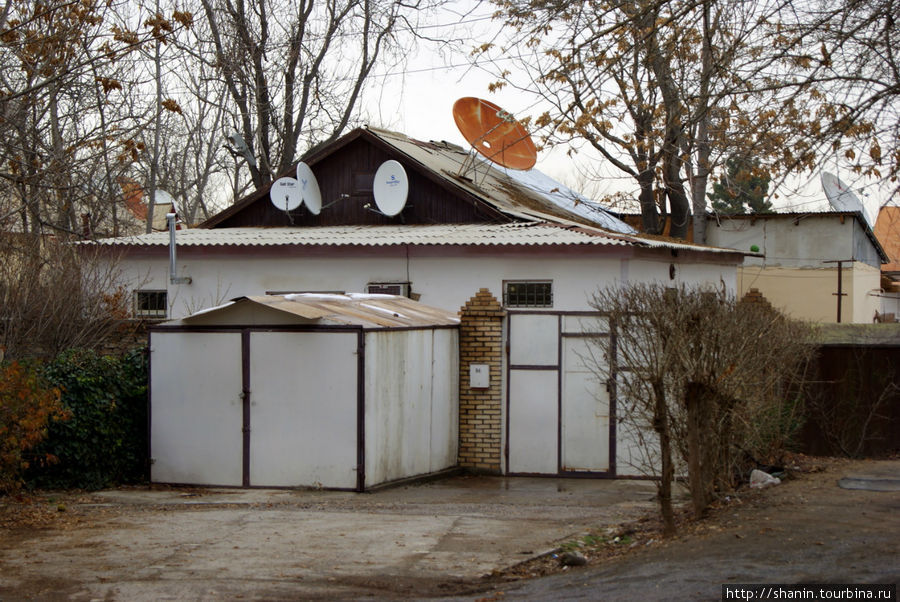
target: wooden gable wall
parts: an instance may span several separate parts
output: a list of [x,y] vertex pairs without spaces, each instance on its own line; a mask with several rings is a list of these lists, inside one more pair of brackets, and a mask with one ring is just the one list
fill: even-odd
[[[267,191],[245,206],[211,225],[216,228],[265,226],[270,227],[296,226],[301,227],[352,225],[368,225],[507,222],[512,220],[460,189],[455,188],[401,154],[363,133],[333,152],[316,161],[314,157],[310,163],[317,178],[323,199],[323,209],[318,216],[311,214],[304,205],[288,213],[277,209],[271,202]],[[378,212],[372,192],[374,173],[383,162],[390,159],[397,160],[402,164],[409,178],[409,194],[406,206],[399,215],[390,218]]]

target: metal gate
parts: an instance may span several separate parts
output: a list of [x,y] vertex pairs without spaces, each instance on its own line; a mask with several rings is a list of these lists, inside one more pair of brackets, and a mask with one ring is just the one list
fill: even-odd
[[586,312],[555,313],[545,312],[510,312],[508,318],[506,469],[509,474],[554,474],[615,475],[615,445],[614,390],[598,372],[597,362],[609,363],[609,359],[598,346],[591,344],[591,337],[610,337],[608,323],[601,314]]
[[362,489],[364,485],[360,465],[359,355],[361,330],[250,329],[219,331],[172,330],[151,333],[151,451],[153,458],[151,477],[154,482],[165,482],[249,487],[317,485],[333,488]]

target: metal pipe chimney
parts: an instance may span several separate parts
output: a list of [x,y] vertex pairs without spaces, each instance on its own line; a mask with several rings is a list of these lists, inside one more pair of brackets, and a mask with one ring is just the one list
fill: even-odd
[[170,262],[169,266],[170,280],[170,284],[190,284],[193,280],[189,277],[176,277],[176,269],[176,213],[168,213],[166,217],[168,225],[169,235],[169,258]]

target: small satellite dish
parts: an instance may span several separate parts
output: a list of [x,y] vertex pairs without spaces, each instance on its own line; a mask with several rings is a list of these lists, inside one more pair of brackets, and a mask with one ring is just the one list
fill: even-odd
[[283,177],[276,180],[272,185],[270,191],[270,197],[271,201],[275,207],[286,212],[291,211],[299,207],[302,201],[300,185],[297,179],[289,177]]
[[459,130],[469,143],[482,155],[495,163],[511,169],[528,170],[536,164],[536,148],[528,132],[512,115],[489,101],[473,97],[465,97],[457,100],[453,107],[453,116]]
[[302,200],[313,215],[319,215],[322,208],[322,199],[320,189],[316,178],[311,169],[306,163],[301,161],[297,166],[297,180],[300,186]]
[[377,207],[386,216],[396,216],[402,211],[406,203],[409,189],[409,184],[406,172],[402,165],[397,160],[388,160],[381,164],[375,173],[373,185],[373,193]]
[[821,181],[824,192],[829,203],[835,211],[861,213],[868,223],[869,218],[864,206],[856,194],[843,182],[836,175],[826,172],[821,172]]

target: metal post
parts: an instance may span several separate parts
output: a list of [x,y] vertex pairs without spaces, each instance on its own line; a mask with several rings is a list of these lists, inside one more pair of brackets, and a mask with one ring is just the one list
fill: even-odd
[[844,263],[852,263],[852,260],[829,260],[822,263],[833,263],[837,264],[838,273],[837,292],[831,294],[837,297],[837,323],[841,323],[842,319],[842,297],[847,296],[847,294],[843,292],[842,283],[842,269]]

